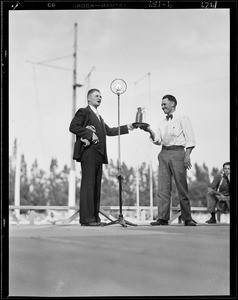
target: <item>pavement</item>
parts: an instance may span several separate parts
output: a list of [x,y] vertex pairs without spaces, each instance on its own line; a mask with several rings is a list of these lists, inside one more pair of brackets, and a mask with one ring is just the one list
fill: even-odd
[[221,223],[216,225],[200,224],[195,227],[188,227],[181,224],[173,224],[169,226],[150,226],[148,221],[134,226],[123,227],[119,224],[101,227],[83,227],[78,224],[58,225],[10,225],[9,234],[9,296],[61,297],[106,296],[203,296],[230,295],[230,225]]

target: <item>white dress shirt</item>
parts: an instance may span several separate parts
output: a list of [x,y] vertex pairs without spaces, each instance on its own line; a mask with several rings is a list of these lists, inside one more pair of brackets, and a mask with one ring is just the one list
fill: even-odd
[[154,139],[153,143],[157,145],[167,146],[171,146],[175,145],[178,146],[182,146],[186,148],[191,147],[195,147],[196,143],[195,142],[195,137],[194,133],[190,119],[186,116],[180,116],[175,110],[172,115],[173,115],[173,118],[168,120],[165,118],[160,125],[158,131],[155,135],[155,139]]
[[98,117],[99,121],[101,121],[100,118],[100,116],[96,108],[90,105],[89,105],[92,110],[96,115]]

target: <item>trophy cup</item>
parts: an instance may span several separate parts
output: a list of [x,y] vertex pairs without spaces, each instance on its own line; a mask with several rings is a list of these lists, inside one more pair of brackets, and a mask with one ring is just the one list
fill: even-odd
[[132,125],[136,128],[144,127],[148,127],[149,125],[149,124],[144,122],[146,114],[145,116],[145,108],[139,107],[137,109],[136,118],[135,122]]

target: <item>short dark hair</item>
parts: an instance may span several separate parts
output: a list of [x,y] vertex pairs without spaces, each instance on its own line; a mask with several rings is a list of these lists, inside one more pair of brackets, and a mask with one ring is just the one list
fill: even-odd
[[231,166],[230,165],[230,162],[226,162],[223,164],[223,168],[227,165]]
[[87,94],[87,99],[92,93],[96,92],[94,91],[100,92],[98,89],[94,88],[92,89],[90,89]]
[[177,105],[177,101],[175,97],[172,95],[165,95],[165,97],[164,95],[162,99],[166,99],[166,98],[175,103],[175,107]]

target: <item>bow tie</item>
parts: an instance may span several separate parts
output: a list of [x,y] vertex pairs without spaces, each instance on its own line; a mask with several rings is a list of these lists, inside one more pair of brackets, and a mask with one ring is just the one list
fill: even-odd
[[173,116],[172,114],[169,115],[167,115],[166,118],[168,121],[171,117],[172,120]]

